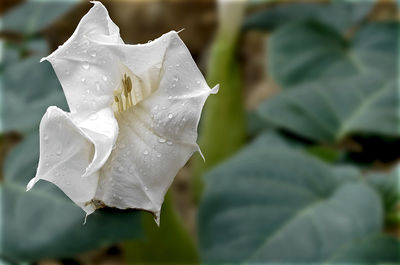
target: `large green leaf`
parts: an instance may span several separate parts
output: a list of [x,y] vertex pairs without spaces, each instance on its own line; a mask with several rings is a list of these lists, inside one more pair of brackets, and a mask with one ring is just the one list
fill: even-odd
[[388,78],[392,78],[398,75],[399,71],[398,64],[398,46],[399,24],[395,22],[383,22],[371,23],[364,26],[356,33],[352,40],[347,40],[331,28],[314,21],[306,21],[302,22],[290,23],[282,27],[275,32],[268,43],[268,60],[270,73],[277,82],[285,88],[298,85],[306,82],[331,79],[341,77],[352,76],[356,74],[373,72]]
[[39,63],[40,57],[34,56],[21,61],[9,65],[1,74],[2,81],[0,87],[2,98],[0,114],[0,132],[5,132],[14,130],[22,132],[28,132],[33,129],[38,129],[39,123],[48,106],[54,105],[67,110],[67,104],[58,80],[50,64],[46,63]]
[[87,222],[84,226],[85,213],[68,199],[65,195],[52,184],[45,182],[39,182],[37,187],[25,193],[26,184],[35,174],[39,153],[38,134],[30,135],[10,153],[5,162],[5,181],[0,185],[2,215],[1,216],[1,234],[0,255],[11,261],[33,261],[45,258],[66,257],[98,247],[104,246],[120,240],[135,238],[141,235],[140,213],[136,212],[119,212],[97,211],[87,218]]
[[265,30],[269,31],[288,22],[303,19],[307,19],[319,21],[331,26],[336,29],[342,31],[346,30],[358,23],[368,15],[374,5],[374,1],[352,2],[337,1],[332,3],[297,3],[281,4],[274,7],[255,12],[246,18],[243,24],[243,30],[250,30],[254,29],[259,30]]
[[357,133],[369,133],[393,136],[400,136],[399,102],[398,97],[399,90],[395,82],[387,81],[374,74],[366,74],[345,78],[338,78],[334,80],[309,83],[297,86],[290,90],[284,91],[264,102],[259,109],[260,116],[275,126],[285,129],[312,140],[326,142],[333,142],[338,141],[350,134]]
[[21,4],[7,12],[2,18],[1,30],[6,31],[10,31],[20,33],[26,35],[30,35],[36,33],[45,28],[54,22],[64,14],[72,9],[77,4],[78,0],[63,0],[59,1],[33,0],[29,0],[22,4]]
[[[304,264],[326,262],[341,257],[341,261],[363,262],[369,255],[371,244],[379,244],[380,240],[369,242],[368,246],[358,244],[381,232],[383,217],[381,202],[376,192],[354,175],[354,170],[332,167],[301,152],[292,150],[274,137],[263,135],[230,160],[207,174],[205,194],[200,206],[199,217],[199,229],[200,249],[203,260],[208,264],[237,263],[295,262]],[[389,241],[385,248],[374,248],[374,261],[399,261],[394,254],[396,241]]]

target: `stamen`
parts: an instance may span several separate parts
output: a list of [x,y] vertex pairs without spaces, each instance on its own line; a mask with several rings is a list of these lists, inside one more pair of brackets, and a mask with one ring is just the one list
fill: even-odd
[[117,104],[118,110],[118,112],[123,112],[124,109],[123,104],[122,98],[121,96],[122,90],[120,89],[114,91],[114,99]]
[[[122,112],[127,109],[128,109],[133,106],[132,93],[132,81],[130,77],[126,74],[123,75],[122,84],[122,88],[119,89],[114,91],[114,100],[116,103],[118,108],[118,112]],[[123,93],[125,100],[125,104],[124,106],[124,101],[122,96],[122,92]]]

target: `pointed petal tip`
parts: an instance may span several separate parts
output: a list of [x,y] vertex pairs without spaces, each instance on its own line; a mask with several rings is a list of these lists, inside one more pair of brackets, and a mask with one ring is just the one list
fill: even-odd
[[87,213],[86,214],[84,220],[83,225],[85,225],[87,221],[87,217],[91,214]]
[[32,189],[36,182],[37,182],[36,178],[32,178],[27,185],[26,189],[26,193],[27,192]]
[[159,228],[160,224],[160,212],[158,212],[154,214],[154,220]]
[[217,94],[219,90],[219,84],[217,84],[217,85],[213,87],[210,91],[210,94]]
[[204,156],[199,146],[197,146],[197,153],[198,151],[201,156],[203,160],[204,163],[206,161]]

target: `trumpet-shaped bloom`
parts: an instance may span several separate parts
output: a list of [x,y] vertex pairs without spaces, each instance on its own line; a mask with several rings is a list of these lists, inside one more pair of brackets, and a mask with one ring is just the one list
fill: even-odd
[[126,45],[119,35],[119,28],[112,22],[105,7],[98,1],[82,19],[72,36],[59,48],[43,60],[47,60],[51,63],[62,85],[70,110],[70,114],[56,107],[49,107],[40,124],[40,159],[36,176],[28,183],[27,190],[31,189],[38,180],[42,179],[54,183],[74,202],[78,205],[89,215],[98,208],[107,207],[141,209],[153,212],[157,224],[165,194],[178,171],[199,148],[196,143],[197,135],[197,128],[203,106],[209,94],[217,92],[218,88],[209,88],[186,47],[174,30],[149,43],[141,45]]

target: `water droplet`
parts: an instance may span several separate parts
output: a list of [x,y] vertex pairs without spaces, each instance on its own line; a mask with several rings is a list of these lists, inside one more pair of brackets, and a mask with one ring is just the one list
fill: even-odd
[[179,67],[180,65],[181,64],[176,64],[176,67]]
[[173,114],[169,113],[171,114],[168,114],[168,118],[171,119],[173,118]]
[[82,67],[83,69],[88,70],[90,67],[89,63],[86,61],[84,63],[83,61]]
[[144,186],[145,191],[148,191],[149,190],[147,186]]
[[171,100],[172,98],[172,96],[168,96],[168,99]]
[[198,81],[195,83],[199,84],[202,82]]
[[102,77],[104,81],[107,81],[108,79],[105,75]]
[[178,80],[179,82],[179,79],[176,75],[173,79],[173,81],[177,82]]
[[157,153],[156,155],[159,159],[161,156],[161,154]]
[[44,140],[47,141],[48,139],[48,135],[46,133],[44,136]]
[[59,150],[58,149],[56,153],[59,157],[62,153],[62,150],[60,149]]
[[144,155],[148,155],[149,153],[146,149],[143,153]]
[[101,91],[101,87],[99,83],[97,82],[95,83],[96,89],[97,91]]
[[172,87],[176,87],[176,84],[173,84]]
[[97,54],[95,50],[92,50],[92,52],[91,50],[89,54],[93,57],[96,57]]
[[161,138],[160,139],[159,137],[158,142],[163,143],[167,142],[166,141],[165,139]]
[[84,83],[86,82],[86,79],[85,78],[81,78],[81,82]]
[[172,141],[167,141],[168,146],[169,145],[172,145],[173,144]]

